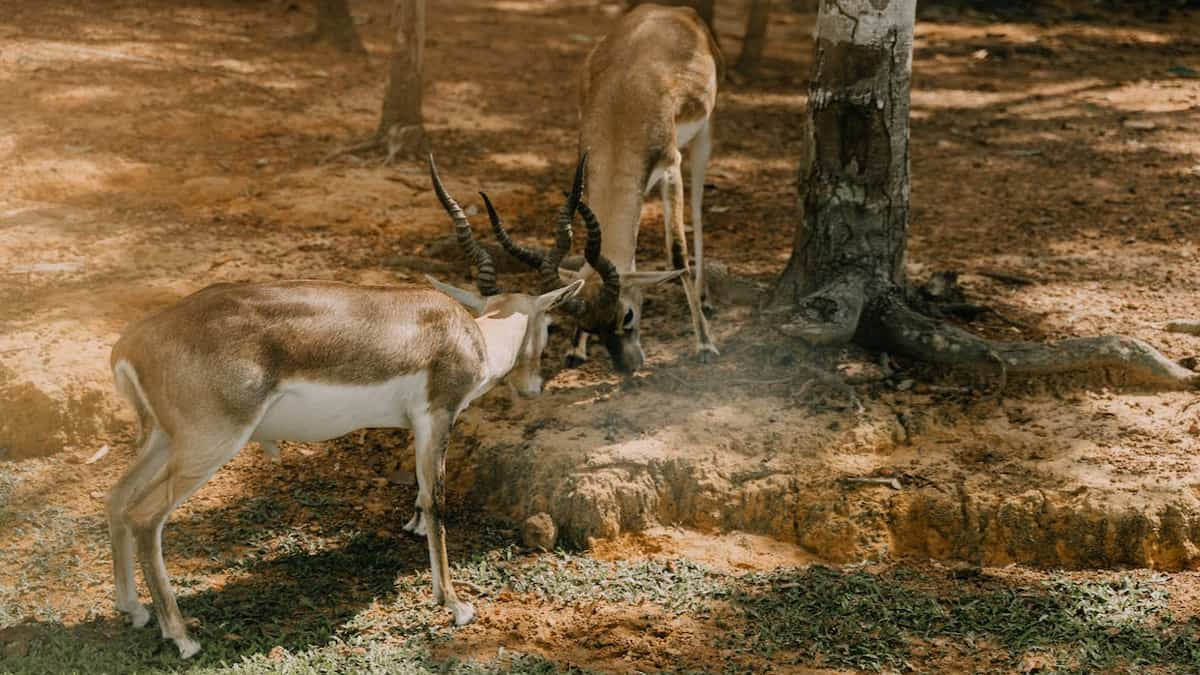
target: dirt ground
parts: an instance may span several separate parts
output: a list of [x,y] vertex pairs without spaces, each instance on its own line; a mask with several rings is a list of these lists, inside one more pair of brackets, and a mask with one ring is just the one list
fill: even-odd
[[[813,352],[774,333],[745,289],[767,285],[787,261],[795,220],[795,185],[814,16],[777,7],[762,72],[724,83],[716,113],[716,146],[706,186],[706,250],[743,283],[721,296],[712,323],[722,358],[706,367],[690,359],[686,304],[675,286],[651,294],[643,327],[647,367],[629,382],[615,376],[601,351],[582,369],[556,373],[542,399],[516,403],[500,391],[477,403],[459,423],[449,467],[457,527],[491,527],[512,540],[526,516],[550,513],[564,546],[593,545],[594,557],[617,560],[657,552],[734,570],[931,557],[987,567],[1026,562],[1035,569],[1148,568],[1176,571],[1200,568],[1200,410],[1194,393],[1139,393],[1105,372],[1031,382],[949,373],[859,351]],[[133,417],[112,391],[107,352],[127,323],[213,282],[305,277],[378,284],[419,284],[428,270],[465,283],[464,269],[437,244],[450,229],[419,164],[320,158],[375,125],[388,46],[386,1],[353,2],[370,63],[296,43],[312,18],[307,4],[221,0],[158,4],[74,0],[46,5],[0,0],[0,446],[0,578],[35,580],[6,587],[0,601],[0,627],[21,622],[40,605],[65,625],[112,614],[102,498],[132,456]],[[1200,355],[1200,337],[1163,332],[1166,320],[1195,317],[1200,276],[1200,14],[1177,13],[1162,23],[1119,14],[1062,12],[1015,19],[933,7],[917,23],[912,100],[912,214],[909,272],[917,282],[939,271],[956,271],[969,299],[997,310],[966,326],[989,337],[1036,340],[1114,332],[1139,337],[1176,359]],[[453,1],[428,17],[426,121],[444,179],[462,201],[485,188],[521,240],[544,242],[575,152],[575,69],[618,11],[616,3],[581,0]],[[327,489],[419,566],[424,546],[395,534],[411,510],[410,459],[403,432],[362,432],[329,444],[286,444],[281,468],[253,450],[241,454],[180,511],[167,531],[169,569],[217,587],[226,582],[203,551],[210,536],[223,546],[221,511],[265,493],[293,496],[269,518],[303,531]],[[605,622],[577,612],[525,648],[568,662],[618,670],[628,665],[574,640]],[[538,609],[496,598],[464,656],[521,644],[498,616],[536,623]],[[659,206],[645,208],[639,254],[647,268],[663,265]],[[853,384],[864,410],[809,377],[801,365],[836,370]],[[684,652],[703,651],[703,628],[678,618],[647,650],[679,637]],[[740,3],[719,4],[719,39],[732,56],[741,36]],[[545,360],[557,372],[567,342],[559,333]],[[72,524],[50,538],[32,514]],[[533,276],[501,272],[502,285],[529,289]],[[29,560],[44,560],[56,575],[31,574]],[[470,534],[459,553],[481,546]]]

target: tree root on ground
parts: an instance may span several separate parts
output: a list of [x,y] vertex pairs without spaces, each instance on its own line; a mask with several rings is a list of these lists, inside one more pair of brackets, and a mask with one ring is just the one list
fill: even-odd
[[339,157],[352,154],[372,153],[380,149],[385,153],[379,165],[388,166],[393,164],[397,157],[422,160],[428,153],[429,147],[428,139],[422,125],[409,125],[393,124],[385,130],[379,130],[364,140],[336,149],[321,159],[317,164],[324,164]]
[[847,275],[797,302],[801,311],[780,325],[781,332],[802,338],[813,344],[832,344],[851,341],[846,336],[850,331],[854,341],[866,347],[907,356],[925,362],[974,370],[999,369],[1002,379],[1010,375],[1048,375],[1072,372],[1100,372],[1106,375],[1121,374],[1131,383],[1157,389],[1183,390],[1200,388],[1200,374],[1168,359],[1150,345],[1138,339],[1121,336],[1071,338],[1049,343],[993,341],[976,336],[946,323],[921,314],[909,306],[900,289],[892,287],[868,295],[862,284],[846,283],[854,275]]
[[1200,335],[1200,320],[1176,320],[1167,323],[1163,329],[1169,332],[1180,333],[1195,335]]
[[778,324],[779,330],[785,334],[800,338],[813,345],[843,344],[851,340],[860,321],[864,305],[865,281],[861,275],[851,273],[842,276],[800,300],[792,310],[792,316]]

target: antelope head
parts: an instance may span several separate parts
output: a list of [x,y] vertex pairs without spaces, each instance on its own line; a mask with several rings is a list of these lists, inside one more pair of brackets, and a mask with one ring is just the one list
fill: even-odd
[[[465,212],[446,190],[441,181],[434,161],[430,155],[430,174],[438,199],[453,221],[457,240],[468,260],[477,269],[476,282],[479,294],[441,282],[431,277],[426,277],[434,287],[452,297],[469,310],[481,325],[481,330],[497,332],[510,331],[514,340],[519,338],[521,342],[514,362],[503,378],[522,398],[540,395],[544,382],[541,373],[541,358],[547,342],[551,308],[568,307],[585,283],[581,280],[544,289],[540,295],[528,295],[520,293],[502,293],[496,283],[496,269],[490,254],[474,238]],[[574,200],[578,202],[578,193],[582,188],[582,179],[577,174]],[[505,320],[515,316],[527,317],[524,322]],[[570,215],[575,212],[569,197]],[[495,212],[488,201],[489,213]]]
[[[496,238],[510,255],[539,272],[541,280],[541,291],[545,293],[598,277],[600,284],[589,284],[584,293],[563,303],[564,311],[576,318],[581,329],[600,338],[618,371],[627,374],[634,372],[643,364],[645,358],[640,342],[639,328],[645,287],[676,278],[685,270],[658,272],[632,272],[621,274],[611,262],[601,254],[601,227],[594,213],[582,199],[582,188],[587,159],[585,151],[578,164],[572,189],[558,215],[555,227],[555,246],[549,251],[538,251],[518,245],[509,236],[490,200],[482,194]],[[558,267],[572,246],[573,235],[571,222],[576,211],[581,215],[587,230],[585,257],[587,268],[579,272]]]

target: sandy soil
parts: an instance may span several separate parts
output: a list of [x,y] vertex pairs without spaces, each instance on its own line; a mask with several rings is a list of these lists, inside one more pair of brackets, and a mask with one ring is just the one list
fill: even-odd
[[[723,357],[709,368],[692,363],[683,294],[673,287],[653,293],[643,328],[648,366],[634,381],[620,382],[601,354],[581,370],[558,372],[543,400],[517,404],[496,392],[466,414],[451,452],[456,503],[488,506],[491,516],[517,523],[533,513],[550,512],[565,544],[596,543],[598,556],[621,557],[668,545],[673,525],[709,532],[725,544],[670,549],[735,568],[908,555],[1045,566],[1194,568],[1200,565],[1200,416],[1193,394],[1132,392],[1099,372],[1047,382],[1011,382],[998,397],[993,379],[932,371],[853,350],[815,353],[774,334],[749,305],[724,302],[712,322]],[[385,265],[389,256],[417,256],[449,230],[418,164],[383,167],[349,158],[318,166],[326,152],[374,128],[387,48],[385,1],[355,3],[371,62],[314,52],[289,41],[311,18],[288,3],[203,2],[149,9],[142,3],[73,0],[45,7],[0,1],[0,119],[0,437],[9,509],[55,508],[74,516],[99,514],[104,493],[131,457],[132,416],[111,391],[107,352],[127,322],[213,282],[304,277],[371,283],[419,283],[423,270]],[[918,23],[913,87],[911,275],[918,281],[939,270],[957,270],[969,298],[999,311],[968,327],[991,337],[1038,340],[1110,332],[1138,336],[1176,359],[1200,354],[1200,338],[1161,331],[1168,319],[1195,318],[1200,268],[1200,79],[1180,75],[1200,69],[1196,15],[1150,24],[1133,17],[1001,22],[956,12]],[[488,3],[453,1],[429,18],[427,123],[444,177],[459,196],[486,188],[521,240],[543,241],[574,153],[575,68],[618,10],[614,4],[583,0]],[[717,106],[717,145],[706,189],[706,249],[740,279],[766,284],[789,254],[813,16],[780,8],[760,77],[726,83]],[[348,441],[396,453],[396,458],[330,468],[324,446],[287,446],[282,477],[328,473],[375,514],[407,511],[412,493],[372,482],[408,462],[401,435],[359,434]],[[241,455],[183,509],[182,518],[248,494],[275,470],[255,451]],[[808,380],[796,364],[835,368],[856,381],[865,412]],[[645,209],[639,256],[656,267],[663,258],[657,203]],[[720,40],[735,54],[741,29],[736,7],[721,7]],[[90,559],[89,607],[107,594],[102,550]],[[0,521],[0,536],[21,552],[39,546]],[[566,345],[560,335],[546,357],[556,371]],[[533,277],[506,274],[501,283],[528,288]],[[460,283],[466,278],[451,259],[442,275]],[[1026,285],[998,281],[996,270],[1028,278]],[[108,456],[85,463],[103,445]]]

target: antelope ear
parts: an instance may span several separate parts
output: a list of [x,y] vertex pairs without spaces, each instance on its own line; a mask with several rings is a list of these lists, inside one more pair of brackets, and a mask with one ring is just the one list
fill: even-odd
[[431,276],[426,275],[426,278],[436,289],[448,295],[470,310],[477,315],[483,314],[485,308],[486,302],[482,297],[471,292],[439,281]]
[[646,287],[654,285],[677,278],[683,274],[686,270],[680,269],[678,270],[646,272],[635,272],[623,273],[620,277],[622,285],[628,285],[636,287]]
[[536,298],[536,305],[540,311],[545,312],[555,307],[565,301],[575,296],[582,288],[584,284],[584,280],[576,280],[567,286],[545,294],[541,295]]

